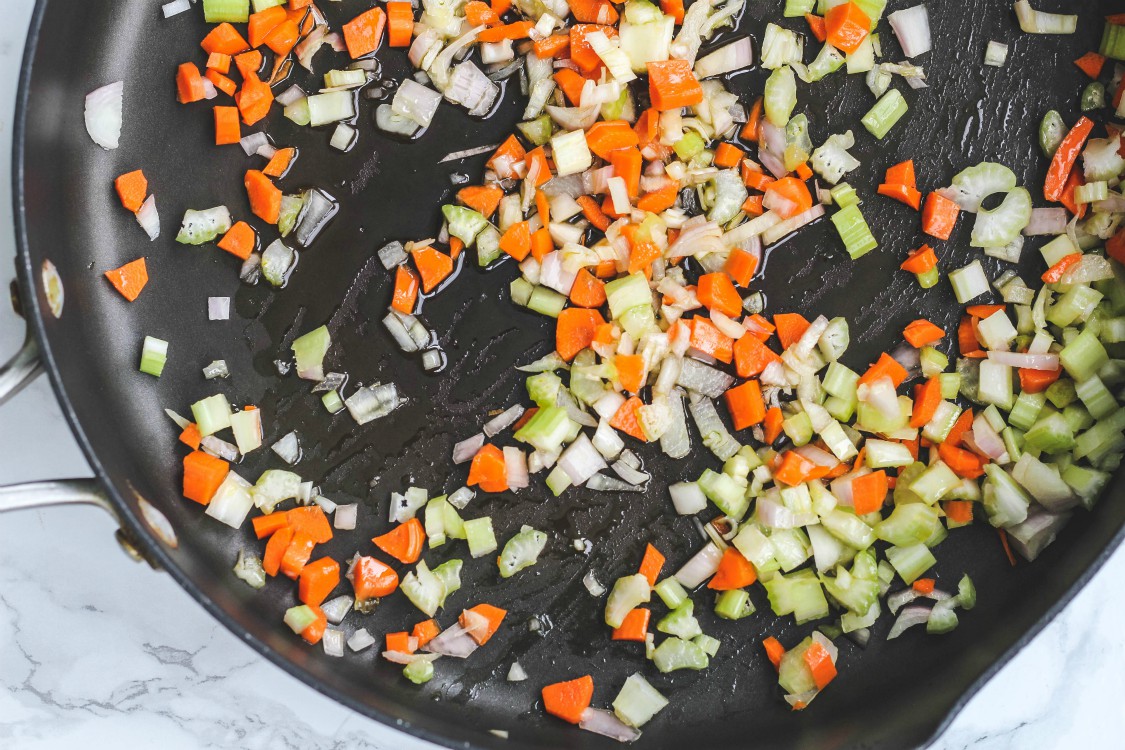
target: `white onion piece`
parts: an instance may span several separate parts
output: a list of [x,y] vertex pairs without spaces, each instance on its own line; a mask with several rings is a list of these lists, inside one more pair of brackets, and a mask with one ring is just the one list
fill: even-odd
[[267,135],[263,132],[255,132],[242,137],[239,142],[246,155],[249,156],[254,155],[260,147],[270,144]]
[[204,100],[210,100],[215,99],[218,95],[218,91],[210,79],[204,78],[201,81],[204,93]]
[[1014,7],[1021,28],[1025,33],[1040,34],[1072,34],[1076,31],[1078,16],[1043,12],[1033,9],[1028,0],[1017,0]]
[[522,666],[518,661],[512,663],[507,675],[507,681],[512,682],[520,682],[528,679],[528,675]]
[[311,72],[312,70],[312,60],[322,45],[328,42],[327,36],[327,26],[322,24],[317,24],[303,40],[295,46],[294,52],[300,65]]
[[157,239],[160,234],[160,223],[154,195],[149,195],[144,202],[136,214],[136,219],[151,241]]
[[190,0],[173,0],[170,2],[164,3],[161,7],[164,18],[169,18],[189,10],[191,6]]
[[301,451],[298,437],[296,432],[292,431],[281,438],[271,446],[271,450],[290,465],[296,464],[300,459],[301,455]]
[[347,645],[352,651],[357,652],[364,650],[378,641],[364,628],[359,628],[347,641]]
[[485,423],[483,427],[483,431],[486,436],[491,437],[503,431],[520,419],[525,410],[523,406],[519,405],[515,405],[506,410]]
[[227,461],[235,461],[239,458],[239,453],[235,445],[211,435],[202,438],[201,443],[201,447],[205,452]]
[[494,152],[501,144],[490,144],[488,145],[462,150],[449,153],[438,162],[443,163],[462,159],[482,154]]
[[606,593],[605,587],[598,582],[593,571],[591,570],[586,573],[582,580],[583,584],[592,596],[599,597]]
[[744,37],[732,43],[720,48],[697,60],[694,67],[694,72],[697,78],[702,79],[727,73],[749,67],[753,64],[753,47],[749,37]]
[[608,467],[605,460],[593,445],[584,432],[575,441],[571,443],[561,455],[558,461],[558,465],[566,474],[574,485],[579,485],[584,483],[597,472]]
[[476,651],[479,645],[460,624],[454,624],[427,643],[424,650],[434,654],[459,658],[466,658]]
[[925,4],[919,5],[890,13],[887,18],[901,46],[906,57],[912,58],[931,50],[932,43],[929,16]]
[[509,446],[503,448],[503,452],[506,474],[506,480],[509,487],[512,491],[529,487],[529,474],[526,454],[518,448]]
[[110,150],[118,148],[123,118],[123,80],[96,89],[88,94],[85,98],[84,120],[87,131],[93,141],[104,149]]
[[479,433],[455,444],[453,448],[453,464],[460,464],[471,460],[483,446],[485,441],[485,434]]
[[930,613],[929,608],[918,606],[905,607],[896,620],[887,636],[888,640],[896,638],[909,628],[922,624],[928,621]]
[[886,417],[891,418],[898,416],[901,410],[897,394],[894,387],[893,382],[889,376],[884,376],[873,381],[859,386],[857,393],[858,399],[870,404]]
[[229,320],[230,301],[230,297],[208,297],[208,319],[213,321],[218,320]]
[[740,323],[734,320],[717,310],[712,310],[710,314],[711,321],[720,332],[729,337],[736,340],[747,334],[747,329],[743,327]]
[[834,455],[810,443],[796,449],[796,453],[818,465],[831,468],[837,466],[840,462],[836,459]]
[[975,416],[972,428],[972,442],[980,451],[993,460],[999,461],[1007,456],[1007,450],[1001,435],[995,431],[982,412]]
[[777,493],[768,492],[757,499],[756,507],[756,516],[763,525],[775,529],[791,529],[819,522],[816,514],[812,512],[798,513],[785,506],[781,501]]
[[715,574],[723,555],[719,547],[712,542],[708,542],[705,546],[684,564],[674,575],[677,581],[687,589],[694,589]]
[[641,736],[640,731],[625,724],[611,711],[591,707],[587,707],[580,716],[579,728],[625,743],[633,742]]
[[988,358],[998,363],[1018,368],[1045,371],[1055,371],[1059,369],[1060,363],[1058,354],[1033,354],[1005,351],[997,351],[993,350],[988,352]]
[[1060,235],[1066,231],[1067,219],[1067,213],[1065,208],[1033,208],[1031,218],[1027,226],[1021,231],[1024,236],[1048,235]]
[[333,515],[333,524],[334,528],[342,530],[353,530],[356,528],[358,512],[358,504],[354,504],[338,505]]
[[1053,542],[1058,533],[1071,516],[1070,512],[1057,514],[1045,512],[1034,511],[1022,522],[1006,529],[1011,546],[1023,557],[1030,562],[1036,558],[1046,546]]

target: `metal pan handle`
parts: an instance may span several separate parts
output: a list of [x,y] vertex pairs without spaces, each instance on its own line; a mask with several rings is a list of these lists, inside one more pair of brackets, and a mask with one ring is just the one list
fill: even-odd
[[19,351],[7,362],[0,366],[0,406],[16,394],[43,372],[37,341],[29,329],[26,333],[25,340]]

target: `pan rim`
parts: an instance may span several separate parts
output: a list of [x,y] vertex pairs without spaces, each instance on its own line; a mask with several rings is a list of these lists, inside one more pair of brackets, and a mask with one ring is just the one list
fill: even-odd
[[[322,695],[389,728],[446,748],[468,750],[484,749],[472,741],[452,738],[375,708],[322,681],[269,646],[209,597],[154,538],[154,534],[125,500],[116,483],[110,480],[62,384],[61,374],[48,337],[34,269],[32,265],[26,222],[24,184],[27,119],[34,59],[38,48],[43,19],[50,0],[36,0],[27,34],[16,93],[12,143],[12,189],[17,279],[21,296],[22,315],[38,342],[42,363],[62,412],[99,484],[148,558],[157,561],[179,586],[207,612],[254,651],[285,672]],[[974,678],[944,712],[943,717],[918,747],[926,748],[934,744],[948,729],[955,715],[1020,651],[1042,632],[1088,583],[1125,539],[1125,525],[1112,538],[1060,597],[1055,600],[1041,616]]]

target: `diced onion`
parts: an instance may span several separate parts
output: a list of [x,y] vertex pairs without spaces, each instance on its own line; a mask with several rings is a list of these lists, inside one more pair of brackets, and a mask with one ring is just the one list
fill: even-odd
[[591,707],[587,707],[582,713],[580,718],[579,727],[585,730],[625,743],[633,742],[641,736],[640,731],[625,724],[611,711]]
[[923,3],[918,5],[891,13],[886,16],[907,58],[912,58],[931,50],[932,44],[929,17],[927,9]]
[[169,18],[189,10],[191,6],[190,0],[173,0],[170,2],[164,3],[161,7],[164,18]]
[[208,297],[208,319],[213,321],[216,320],[225,320],[229,319],[230,302],[230,297]]
[[88,94],[85,98],[84,120],[87,131],[93,141],[104,149],[110,150],[118,148],[122,127],[123,113],[123,80],[96,89]]
[[485,434],[479,433],[455,444],[453,450],[453,464],[460,464],[471,460],[479,451],[483,447],[485,440]]
[[146,233],[151,241],[158,238],[160,234],[160,222],[155,200],[155,195],[149,195],[135,215],[139,224]]
[[1033,354],[1004,351],[988,351],[988,358],[999,363],[1023,369],[1046,371],[1057,371],[1059,367],[1059,356],[1055,354]]

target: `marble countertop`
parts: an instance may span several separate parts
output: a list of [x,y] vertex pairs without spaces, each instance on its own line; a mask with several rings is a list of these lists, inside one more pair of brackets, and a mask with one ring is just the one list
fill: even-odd
[[[94,509],[54,509],[5,515],[0,523],[0,746],[12,750],[68,750],[72,748],[151,747],[156,737],[164,750],[211,748],[358,748],[410,750],[433,747],[369,720],[329,700],[262,659],[210,617],[167,577],[128,560],[115,543],[110,519]],[[931,750],[988,750],[1116,746],[1125,732],[1125,712],[1120,711],[1120,697],[1125,691],[1125,649],[1118,618],[1125,615],[1125,600],[1118,599],[1119,582],[1125,575],[1125,550],[1120,550],[1065,610],[970,702]],[[46,380],[41,379],[0,410],[0,483],[89,475],[89,469],[71,436]],[[16,81],[33,0],[5,0],[5,23],[0,26],[0,281],[6,287],[11,276],[14,245],[11,228],[10,147]],[[11,356],[23,338],[23,323],[4,305],[0,312],[0,357]]]

